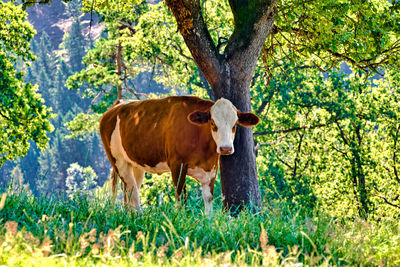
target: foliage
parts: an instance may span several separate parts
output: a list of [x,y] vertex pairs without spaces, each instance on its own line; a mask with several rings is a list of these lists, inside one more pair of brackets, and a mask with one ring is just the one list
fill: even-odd
[[66,122],[66,126],[71,132],[71,134],[66,136],[66,138],[75,138],[84,137],[93,132],[97,132],[99,128],[99,123],[101,116],[101,114],[96,113],[92,114],[78,113],[72,121]]
[[339,71],[334,70],[324,73],[308,68],[302,69],[288,63],[281,69],[274,70],[272,79],[269,87],[261,86],[254,93],[254,99],[260,98],[259,94],[268,96],[264,110],[261,114],[264,123],[259,126],[257,132],[260,151],[259,164],[268,195],[275,198],[283,197],[303,206],[318,205],[338,216],[355,216],[358,212],[362,217],[371,216],[397,216],[399,207],[398,199],[397,156],[398,124],[393,119],[399,116],[397,105],[399,93],[398,71],[387,72],[384,79],[367,80],[365,75],[356,72],[346,75]]
[[30,141],[35,142],[39,148],[45,148],[48,141],[46,133],[52,131],[52,126],[49,121],[51,117],[50,109],[44,106],[42,97],[37,93],[38,87],[23,81],[23,73],[15,70],[15,66],[18,59],[25,61],[34,60],[35,58],[30,51],[29,42],[35,33],[32,27],[26,20],[26,13],[12,3],[6,3],[2,2],[0,5],[0,69],[1,73],[0,80],[0,151],[0,166],[7,160],[15,159],[18,156],[25,156],[30,146]]
[[97,175],[90,166],[85,168],[81,167],[78,163],[72,163],[67,170],[68,175],[66,179],[66,191],[67,195],[71,198],[78,193],[87,194],[92,191],[97,187],[97,181],[96,183]]
[[299,0],[287,1],[278,1],[278,7],[274,30],[269,36],[265,44],[265,52],[268,58],[268,65],[272,66],[280,63],[283,58],[295,62],[299,60],[302,64],[327,70],[336,67],[345,61],[352,66],[369,74],[380,71],[382,66],[398,69],[400,46],[398,41],[400,36],[400,10],[398,1],[391,2],[383,0],[363,1],[364,0],[348,1],[307,1]]

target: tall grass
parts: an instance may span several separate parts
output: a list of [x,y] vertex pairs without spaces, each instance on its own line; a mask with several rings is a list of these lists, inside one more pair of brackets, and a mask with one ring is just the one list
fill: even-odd
[[400,265],[400,225],[398,221],[367,222],[359,220],[347,221],[327,216],[315,210],[310,214],[300,209],[292,209],[284,203],[264,203],[262,210],[256,214],[244,211],[237,217],[221,212],[220,200],[214,201],[215,215],[210,218],[204,215],[201,200],[196,196],[190,198],[184,207],[176,208],[174,202],[144,207],[143,214],[123,210],[120,204],[114,205],[109,198],[101,194],[91,198],[86,195],[76,195],[74,199],[53,196],[49,198],[36,198],[23,193],[15,194],[8,192],[3,208],[0,201],[0,265],[18,266],[39,265],[118,265],[129,266],[139,264],[184,266],[191,265],[241,265],[338,265]]

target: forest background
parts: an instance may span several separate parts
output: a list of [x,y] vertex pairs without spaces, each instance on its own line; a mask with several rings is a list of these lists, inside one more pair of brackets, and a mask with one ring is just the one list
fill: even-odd
[[[282,203],[310,214],[317,210],[334,218],[375,220],[397,220],[400,209],[399,145],[400,125],[400,73],[398,69],[400,20],[398,2],[392,3],[367,1],[358,8],[366,11],[349,16],[354,8],[345,3],[341,6],[342,18],[333,14],[323,3],[303,20],[292,17],[283,8],[278,11],[274,30],[263,47],[251,85],[252,110],[263,120],[254,130],[254,150],[257,156],[258,177],[263,203]],[[164,2],[138,2],[133,13],[131,3],[114,1],[100,2],[93,6],[75,0],[67,3],[55,1],[49,6],[27,7],[28,18],[38,32],[30,42],[31,51],[37,60],[15,60],[16,69],[24,73],[24,82],[36,85],[46,107],[50,108],[44,117],[48,139],[42,136],[35,142],[27,139],[22,132],[17,135],[0,134],[1,148],[0,186],[7,187],[16,192],[23,190],[37,197],[56,195],[73,198],[77,193],[86,194],[94,191],[108,180],[110,169],[97,131],[98,119],[122,91],[123,98],[145,99],[180,94],[189,94],[213,99],[212,90],[194,62],[175,26],[173,17]],[[226,1],[203,1],[205,17],[213,39],[219,49],[223,49],[230,33],[233,18]],[[145,206],[171,200],[174,192],[168,175],[158,176],[148,174],[141,194]],[[309,32],[296,32],[287,25],[315,22],[320,22],[309,26]],[[191,194],[200,195],[198,185],[192,181],[189,185]],[[0,118],[0,125],[7,123],[7,115]],[[217,199],[220,194],[220,181],[217,181]],[[326,33],[315,38],[312,31]]]

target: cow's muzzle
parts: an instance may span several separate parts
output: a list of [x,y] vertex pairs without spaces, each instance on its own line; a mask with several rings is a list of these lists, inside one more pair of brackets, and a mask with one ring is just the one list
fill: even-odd
[[228,155],[232,154],[233,150],[233,148],[231,147],[220,147],[220,154],[223,155]]

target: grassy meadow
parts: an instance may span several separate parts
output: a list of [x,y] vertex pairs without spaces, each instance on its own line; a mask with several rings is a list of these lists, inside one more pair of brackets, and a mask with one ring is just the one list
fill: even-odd
[[97,193],[92,196],[78,194],[72,199],[58,197],[36,198],[24,192],[14,193],[10,190],[3,189],[0,205],[0,266],[137,266],[239,266],[252,265],[275,266],[344,266],[349,265],[378,266],[400,266],[400,225],[398,221],[383,218],[378,221],[364,221],[360,219],[351,219],[332,218],[317,210],[310,213],[281,202],[263,203],[262,210],[255,214],[244,210],[237,218],[221,211],[221,199],[214,199],[214,216],[210,218],[204,215],[200,194],[191,194],[185,207],[177,208],[173,202],[145,206],[142,214],[124,210],[119,202],[114,205],[107,193]]

